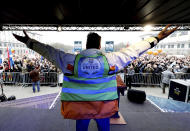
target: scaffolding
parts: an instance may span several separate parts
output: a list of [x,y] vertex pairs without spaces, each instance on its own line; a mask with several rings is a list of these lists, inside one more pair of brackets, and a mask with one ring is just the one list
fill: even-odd
[[[60,24],[62,25],[54,24],[2,24],[0,28],[3,31],[20,31],[24,30],[29,31],[144,31],[145,29],[145,25],[139,24]],[[174,27],[179,26],[178,30],[185,31],[189,31],[190,29],[190,24],[171,24],[173,25],[169,27],[169,29]],[[152,24],[151,31],[159,31],[163,29],[166,25],[167,24]]]

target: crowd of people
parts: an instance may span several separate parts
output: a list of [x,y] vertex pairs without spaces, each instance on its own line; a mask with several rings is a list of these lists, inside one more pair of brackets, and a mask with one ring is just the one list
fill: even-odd
[[[171,67],[174,74],[181,73],[190,73],[190,56],[183,57],[179,58],[175,56],[168,57],[163,55],[158,55],[154,56],[152,55],[144,54],[135,60],[130,64],[126,67],[126,73],[130,76],[134,75],[135,73],[139,74],[145,73],[156,74],[160,74],[164,71],[168,69],[168,67]],[[13,56],[13,60],[14,64],[13,65],[9,67],[8,60],[8,58],[3,61],[0,66],[1,70],[8,73],[13,72],[16,74],[12,75],[11,81],[6,79],[10,79],[6,73],[6,77],[7,76],[4,81],[10,81],[14,83],[19,82],[17,81],[27,82],[25,83],[31,82],[28,75],[25,75],[25,80],[23,81],[23,78],[21,74],[26,74],[30,72],[35,69],[36,66],[40,66],[40,73],[46,76],[43,77],[46,78],[48,74],[46,73],[56,73],[61,71],[54,65],[46,59],[42,58],[43,57],[38,57],[30,59],[29,57],[25,56],[21,57],[17,56]],[[55,83],[57,80],[56,76],[51,75],[53,76],[52,78]],[[128,81],[125,82],[131,82],[130,78],[132,77],[127,77]],[[30,81],[26,81],[26,79],[28,80]]]
[[190,56],[183,57],[179,58],[175,56],[168,57],[164,55],[155,55],[157,56],[152,55],[144,54],[132,62],[132,63],[128,65],[124,71],[125,73],[125,81],[128,87],[131,88],[132,84],[135,85],[155,85],[157,86],[161,84],[164,77],[164,72],[170,70],[173,74],[175,79],[190,79]]
[[[9,61],[8,63],[8,58],[4,59],[2,62],[0,66],[0,68],[4,74],[3,75],[3,79],[5,84],[8,83],[14,84],[19,83],[31,83],[31,80],[29,76],[29,73],[35,69],[35,67],[39,66],[40,71],[41,75],[41,78],[44,78],[43,82],[55,82],[57,81],[57,77],[56,74],[58,71],[58,69],[50,62],[48,60],[41,57],[37,57],[33,58],[32,59],[26,56],[21,57],[17,56],[13,56],[12,60],[13,60],[12,64],[11,65]],[[50,80],[44,80],[48,78]]]
[[0,66],[2,70],[3,67],[3,71],[6,72],[22,72],[24,73],[32,71],[35,67],[39,65],[41,70],[41,72],[57,72],[57,69],[52,63],[45,59],[38,57],[30,59],[30,58],[24,55],[23,57],[15,56],[13,56],[13,63],[11,67],[11,64],[9,69],[9,65],[8,58],[4,59],[4,60],[1,64]]
[[131,63],[131,64],[127,67],[129,71],[134,70],[134,73],[161,73],[166,70],[167,70],[168,67],[171,67],[174,74],[175,73],[190,73],[190,56],[182,57],[184,58],[179,58],[175,56],[168,57],[163,55],[151,56],[147,54],[144,54]]
[[[190,56],[179,58],[175,56],[168,57],[163,55],[151,56],[147,54],[144,54],[135,60],[130,64],[125,68],[127,68],[131,70],[134,70],[134,73],[160,73],[168,69],[167,68],[168,66],[172,67],[174,73],[182,72],[183,73],[190,73]],[[33,58],[31,59],[26,56],[21,57],[21,58],[18,56],[13,56],[13,66],[9,68],[8,59],[9,58],[4,59],[4,61],[0,64],[0,68],[5,72],[20,72],[24,73],[32,71],[35,67],[39,65],[40,67],[41,72],[55,72],[59,71],[58,68],[46,59],[39,57]]]

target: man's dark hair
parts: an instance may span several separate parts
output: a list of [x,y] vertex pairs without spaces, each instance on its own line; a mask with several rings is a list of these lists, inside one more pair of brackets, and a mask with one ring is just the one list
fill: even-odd
[[90,32],[87,37],[86,49],[89,49],[94,48],[99,49],[100,45],[101,35],[100,37],[97,33],[91,32]]

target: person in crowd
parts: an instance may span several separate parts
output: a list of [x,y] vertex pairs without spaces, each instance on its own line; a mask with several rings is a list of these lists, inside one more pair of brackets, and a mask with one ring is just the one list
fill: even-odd
[[131,86],[132,78],[135,73],[134,69],[132,64],[129,66],[128,67],[126,70],[126,76],[125,74],[126,78],[126,83],[130,90],[131,88]]
[[63,89],[62,87],[61,99],[62,103],[61,107],[61,111],[65,119],[76,119],[76,131],[87,131],[90,119],[95,119],[97,123],[98,129],[100,131],[110,131],[110,125],[109,118],[118,111],[118,103],[117,99],[118,97],[117,92],[116,77],[115,73],[119,71],[124,69],[129,63],[138,57],[144,52],[153,47],[161,40],[168,36],[175,31],[178,27],[168,30],[169,25],[167,25],[156,37],[152,37],[123,49],[118,52],[107,53],[103,54],[100,50],[101,46],[101,37],[96,33],[89,33],[87,37],[86,50],[83,51],[78,55],[66,53],[64,51],[56,49],[48,45],[46,45],[35,40],[30,38],[24,30],[25,36],[21,36],[13,34],[16,39],[26,44],[28,48],[29,48],[37,52],[46,58],[54,64],[61,69],[64,74]]
[[187,73],[190,73],[190,63],[187,70]]
[[19,85],[19,82],[18,84],[20,77],[21,67],[19,65],[15,64],[14,63],[13,70],[13,75],[12,73],[13,82],[14,84]]
[[181,72],[180,66],[177,64],[178,65],[174,65],[173,70],[174,73],[178,73]]
[[28,59],[27,70],[28,72],[32,72],[30,71],[34,70],[35,67],[34,66],[33,61],[29,60]]
[[141,64],[140,71],[137,73],[143,73],[147,63],[148,62],[144,60],[143,62],[142,60],[142,66]]
[[184,65],[181,70],[182,73],[187,73],[188,69],[188,66]]
[[31,81],[32,79],[33,93],[35,93],[36,92],[35,85],[37,85],[37,91],[40,92],[40,67],[41,66],[37,65],[34,70],[31,71],[29,75],[30,75]]
[[151,73],[156,74],[163,72],[162,71],[161,67],[157,66],[157,64],[154,64],[153,67],[153,72]]
[[[50,65],[49,71],[50,81],[52,83],[55,83],[57,79],[57,74],[56,73],[57,71],[54,65]],[[54,85],[55,85],[56,84],[54,84]]]
[[153,69],[151,64],[147,64],[147,65],[144,70],[144,73],[153,73],[154,69]]
[[22,76],[21,74],[22,80],[22,87],[23,87],[27,86],[26,82],[27,74],[26,75],[27,71],[27,68],[26,63],[27,65],[26,60],[24,63],[23,61],[22,72]]
[[169,86],[170,80],[170,79],[174,79],[175,78],[174,74],[172,70],[172,67],[168,67],[168,69],[167,70],[162,72],[162,90],[164,95],[165,93],[165,88]]
[[177,65],[173,65],[172,68],[174,70],[172,70],[175,75],[176,80],[177,79],[180,79],[182,75],[182,69],[181,69],[179,64],[175,64]]
[[140,63],[139,65],[138,60],[136,60],[133,64],[134,69],[135,73],[139,73],[140,71]]
[[152,82],[151,80],[153,71],[155,70],[153,69],[151,64],[150,63],[148,64],[147,65],[144,70],[146,80],[145,78],[145,82],[149,84],[150,86]]

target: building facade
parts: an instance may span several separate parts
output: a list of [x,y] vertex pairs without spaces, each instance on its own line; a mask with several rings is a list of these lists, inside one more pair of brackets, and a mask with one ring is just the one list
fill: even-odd
[[[18,56],[29,55],[34,55],[35,53],[35,52],[26,47],[26,45],[18,41],[13,37],[12,33],[15,33],[15,32],[11,31],[0,31],[0,57],[3,58],[7,58],[7,49],[11,49],[12,53],[12,55]],[[20,32],[16,32],[16,33],[16,34],[21,35],[23,35],[21,31]],[[37,35],[35,34],[33,34],[33,37]]]
[[[190,54],[190,32],[188,31],[177,31],[175,32],[168,37],[163,40],[159,42],[159,44],[152,49],[154,51],[158,49],[162,49],[163,52],[169,55],[180,55],[189,56]],[[144,39],[148,37],[150,37],[150,35],[148,34],[146,35],[142,35],[141,38]],[[156,36],[155,34],[154,36]]]

